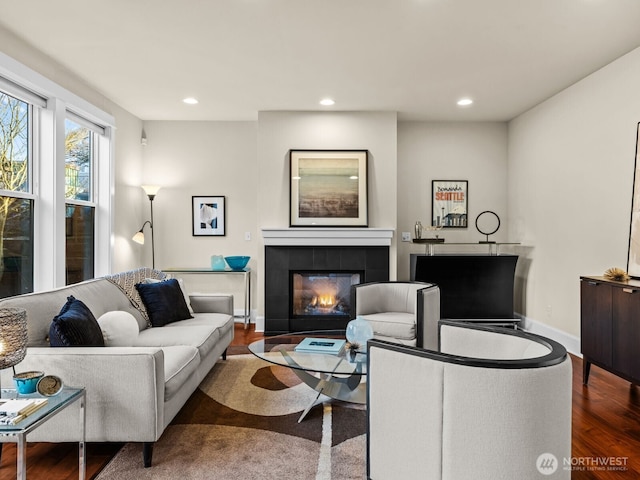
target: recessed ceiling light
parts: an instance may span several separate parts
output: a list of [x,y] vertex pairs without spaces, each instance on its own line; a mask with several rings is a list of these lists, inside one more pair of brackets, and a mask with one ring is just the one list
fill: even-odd
[[329,98],[325,98],[320,101],[320,103],[321,105],[326,106],[331,106],[335,104],[335,100]]
[[187,104],[192,105],[198,104],[198,100],[196,98],[190,97],[188,97],[183,99],[183,102]]
[[457,105],[460,106],[469,106],[473,104],[473,100],[470,98],[462,98],[457,101]]

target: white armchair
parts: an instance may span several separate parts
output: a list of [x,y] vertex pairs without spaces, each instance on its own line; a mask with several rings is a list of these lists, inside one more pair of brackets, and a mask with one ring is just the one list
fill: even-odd
[[419,282],[387,281],[385,282],[373,282],[355,285],[351,287],[352,317],[360,316],[367,320],[372,326],[375,339],[387,340],[407,345],[429,348],[437,348],[437,330],[440,317],[440,291],[436,284]]
[[563,460],[571,458],[571,414],[572,372],[571,361],[562,345],[549,339],[520,331],[443,321],[440,327],[440,351],[430,351],[373,339],[368,344],[368,403],[367,474],[369,479],[384,480],[393,478],[431,480],[497,480],[570,479],[571,471],[563,469]]

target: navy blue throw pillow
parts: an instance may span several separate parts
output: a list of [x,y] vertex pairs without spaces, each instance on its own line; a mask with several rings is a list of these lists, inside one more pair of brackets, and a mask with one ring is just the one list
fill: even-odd
[[176,278],[163,281],[151,283],[138,283],[135,286],[146,308],[150,320],[153,327],[160,327],[176,321],[192,318],[185,301],[184,296]]
[[52,347],[97,346],[104,347],[104,339],[101,329],[94,316],[87,306],[81,301],[72,296],[68,296],[66,304],[62,308],[60,312],[53,320],[50,326],[49,335],[49,342]]

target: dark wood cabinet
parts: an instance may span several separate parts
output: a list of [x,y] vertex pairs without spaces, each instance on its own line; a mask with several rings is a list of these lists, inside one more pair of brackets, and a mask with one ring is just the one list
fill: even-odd
[[583,356],[583,382],[587,385],[591,364],[594,364],[635,384],[640,384],[640,281],[617,282],[600,277],[581,277],[581,349]]

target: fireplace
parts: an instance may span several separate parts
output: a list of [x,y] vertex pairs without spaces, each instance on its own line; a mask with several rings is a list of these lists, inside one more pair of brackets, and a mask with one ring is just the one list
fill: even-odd
[[290,317],[298,319],[305,318],[330,319],[334,317],[350,318],[351,313],[351,300],[350,296],[351,286],[361,283],[362,272],[322,271],[302,272],[290,271],[290,304],[291,310]]
[[[389,281],[389,246],[330,246],[266,245],[265,250],[265,334],[274,334],[311,330],[344,329],[351,318],[350,289],[352,284],[376,281]],[[334,307],[327,304],[332,300],[324,299],[324,307],[320,298],[316,298],[315,307],[312,306],[314,296],[319,297],[315,291],[320,284],[328,285],[335,290]],[[302,291],[295,297],[294,285],[299,285]]]

